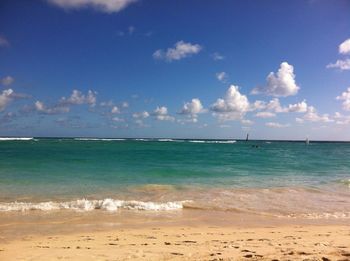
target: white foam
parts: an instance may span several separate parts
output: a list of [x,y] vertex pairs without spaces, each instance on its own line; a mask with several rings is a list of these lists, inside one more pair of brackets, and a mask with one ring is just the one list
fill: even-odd
[[34,138],[32,137],[0,137],[0,141],[14,141],[12,140],[21,141],[19,140],[26,141],[31,140]]
[[107,198],[102,200],[96,200],[80,199],[72,201],[64,202],[57,202],[51,201],[35,203],[29,202],[20,202],[0,203],[0,212],[19,211],[39,210],[46,211],[56,210],[67,209],[78,211],[90,211],[100,209],[110,211],[116,211],[119,209],[140,210],[153,211],[165,211],[181,209],[183,208],[183,204],[187,201],[178,201],[161,203],[155,202],[131,201],[118,200]]
[[236,143],[236,140],[190,140],[187,142],[196,143],[212,143],[227,144],[231,144]]
[[83,141],[123,141],[126,139],[116,138],[74,138],[74,140]]
[[163,142],[171,142],[175,140],[171,139],[158,139],[158,141]]

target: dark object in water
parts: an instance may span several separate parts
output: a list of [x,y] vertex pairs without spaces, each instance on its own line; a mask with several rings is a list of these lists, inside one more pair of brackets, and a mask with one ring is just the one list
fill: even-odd
[[259,148],[261,146],[254,144],[256,145],[252,145],[253,148]]
[[247,133],[246,140],[247,142],[249,138],[249,133]]

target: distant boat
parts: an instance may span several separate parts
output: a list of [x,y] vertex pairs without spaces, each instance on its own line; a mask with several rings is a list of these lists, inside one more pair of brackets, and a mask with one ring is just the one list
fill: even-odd
[[246,140],[247,142],[249,139],[249,133],[247,133]]
[[305,143],[307,145],[309,145],[309,140],[310,139],[306,138]]

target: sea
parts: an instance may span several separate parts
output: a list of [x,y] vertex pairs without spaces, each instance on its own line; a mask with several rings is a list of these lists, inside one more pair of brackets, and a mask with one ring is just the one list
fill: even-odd
[[100,138],[0,138],[0,216],[5,213],[52,213],[63,212],[116,213],[123,211],[148,213],[152,212],[165,213],[193,210],[223,211],[235,214],[242,213],[288,219],[298,218],[315,219],[350,219],[350,142],[323,142],[311,141],[308,145],[301,141],[226,140],[166,139],[122,139]]

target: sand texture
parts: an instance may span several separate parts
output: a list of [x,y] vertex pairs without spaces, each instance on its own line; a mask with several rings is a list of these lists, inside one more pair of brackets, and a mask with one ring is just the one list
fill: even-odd
[[61,234],[45,236],[26,236],[22,238],[2,243],[0,247],[0,260],[6,261],[15,260],[41,260],[45,261],[52,260],[324,260],[350,260],[350,226],[325,225],[321,226],[294,226],[258,227],[214,227],[202,226],[196,227],[178,226],[174,227],[164,226],[140,228],[114,229],[110,231],[83,233]]

